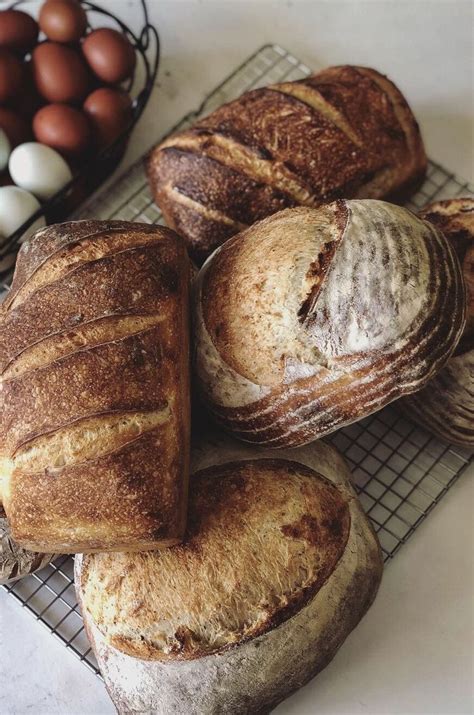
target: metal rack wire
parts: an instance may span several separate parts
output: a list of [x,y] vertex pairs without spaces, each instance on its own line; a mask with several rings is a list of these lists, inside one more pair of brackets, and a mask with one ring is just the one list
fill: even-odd
[[[378,534],[386,561],[392,558],[473,461],[472,455],[466,450],[443,443],[412,423],[398,411],[395,403],[360,422],[340,430],[329,438],[348,460],[364,508],[371,519]],[[84,631],[74,592],[72,557],[64,555],[41,571],[5,588],[36,618],[41,622],[91,669],[98,674],[97,664]],[[197,111],[186,116],[172,131],[188,126],[198,117],[249,89],[279,81],[300,79],[311,71],[283,48],[271,45],[263,47],[245,62],[208,97]],[[75,218],[91,217],[161,223],[162,217],[151,197],[143,171],[142,158],[109,188],[90,201],[76,214]],[[474,195],[474,188],[437,164],[430,161],[426,181],[407,206],[415,211],[433,200],[458,196]]]

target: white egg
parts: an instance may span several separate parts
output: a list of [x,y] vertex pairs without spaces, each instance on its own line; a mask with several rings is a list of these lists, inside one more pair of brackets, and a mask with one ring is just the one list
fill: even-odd
[[4,130],[0,128],[0,171],[2,171],[8,166],[8,162],[11,151],[11,147],[10,142]]
[[[0,235],[7,237],[13,233],[39,209],[40,205],[37,199],[32,194],[25,190],[16,186],[0,187]],[[25,232],[20,239],[23,241],[39,228],[45,225],[45,220],[41,215]]]
[[64,187],[72,179],[72,174],[65,160],[53,149],[45,145],[34,142],[27,142],[16,147],[10,155],[9,166],[10,175],[15,183],[22,188],[29,191],[41,200],[47,200]]

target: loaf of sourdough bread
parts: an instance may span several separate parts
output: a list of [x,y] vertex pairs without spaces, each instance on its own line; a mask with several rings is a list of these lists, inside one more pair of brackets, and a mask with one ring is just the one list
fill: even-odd
[[401,207],[375,200],[340,200],[316,209],[301,207],[279,212],[230,239],[209,258],[197,277],[194,305],[195,363],[197,386],[204,402],[222,425],[241,439],[273,447],[296,446],[310,441],[366,416],[401,396],[421,388],[439,371],[453,351],[463,330],[465,309],[464,290],[459,262],[453,249],[438,229]]
[[410,417],[442,439],[450,443],[466,446],[474,446],[474,198],[460,198],[436,202],[426,207],[421,213],[423,217],[438,227],[452,244],[461,262],[467,297],[467,306],[466,325],[456,350],[443,369],[424,389],[402,400],[399,404]]
[[169,137],[151,152],[148,163],[148,174],[152,192],[168,224],[185,237],[192,256],[198,263],[231,236],[257,221],[282,209],[301,205],[312,207],[340,198],[385,198],[396,200],[407,197],[422,181],[426,170],[426,156],[417,123],[404,97],[389,79],[372,68],[340,66],[326,69],[313,76],[294,82],[285,82],[250,91],[199,121],[191,128]]
[[16,542],[35,551],[62,553],[93,550],[150,549],[180,541],[185,527],[189,440],[188,259],[183,241],[167,228],[123,222],[81,221],[43,228],[21,248],[11,290],[0,310],[0,495]]
[[76,586],[86,628],[108,690],[119,713],[142,713],[166,715],[241,715],[265,713],[324,668],[373,602],[382,572],[381,554],[377,539],[350,484],[350,475],[343,458],[322,440],[297,451],[258,450],[219,436],[201,440],[193,455],[188,529],[184,543],[170,549],[138,554],[93,554],[75,557]]

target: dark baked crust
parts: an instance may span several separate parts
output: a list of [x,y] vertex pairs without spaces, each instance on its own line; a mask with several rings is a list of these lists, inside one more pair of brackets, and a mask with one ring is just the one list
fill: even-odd
[[279,210],[297,205],[315,206],[338,198],[403,198],[420,183],[426,171],[426,158],[418,126],[405,100],[393,83],[375,70],[360,67],[342,66],[327,69],[314,76],[292,83],[284,83],[251,91],[199,121],[190,129],[168,138],[151,152],[148,162],[148,176],[154,196],[168,223],[185,237],[192,255],[199,263],[216,247],[243,228]]
[[3,500],[15,539],[25,546],[38,551],[70,552],[92,550],[152,548],[179,541],[184,530],[187,483],[189,429],[188,300],[189,264],[183,242],[170,229],[130,223],[84,221],[53,226],[41,231],[21,249],[12,288],[0,314],[0,453],[4,466]]
[[469,197],[440,201],[425,207],[420,214],[424,218],[438,227],[448,239],[455,250],[461,263],[467,296],[466,326],[454,354],[445,367],[429,384],[426,388],[403,399],[398,404],[410,417],[445,441],[467,447],[474,447],[474,199]]

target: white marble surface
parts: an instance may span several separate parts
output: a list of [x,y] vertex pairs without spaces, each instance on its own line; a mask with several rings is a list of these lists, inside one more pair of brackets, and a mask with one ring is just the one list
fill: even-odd
[[[279,42],[312,67],[348,62],[371,65],[389,74],[405,92],[420,122],[430,156],[472,181],[474,168],[472,142],[473,110],[472,3],[468,0],[400,0],[386,1],[252,0],[149,0],[152,18],[161,31],[163,57],[156,91],[127,152],[125,162],[130,162],[183,113],[196,107],[203,95],[257,47],[267,42]],[[474,474],[465,474],[388,567],[375,605],[324,673],[278,708],[280,715],[414,713],[472,714],[473,622],[472,597],[474,585],[472,558],[473,535]],[[114,711],[100,681],[59,644],[12,599],[0,591],[0,714],[5,715],[105,715]],[[137,14],[137,0],[102,0],[130,23]]]

